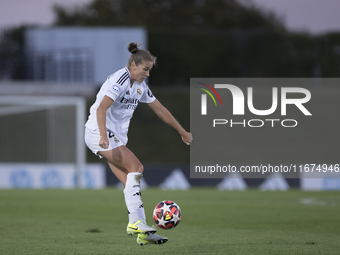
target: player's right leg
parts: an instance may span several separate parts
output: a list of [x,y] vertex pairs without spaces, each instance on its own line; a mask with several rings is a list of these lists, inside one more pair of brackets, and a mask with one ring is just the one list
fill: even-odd
[[136,221],[138,222],[132,223],[129,222],[127,226],[127,231],[128,235],[141,234],[148,234],[146,235],[152,234],[157,232],[157,230],[155,228],[151,227],[148,226],[145,221],[141,220]]
[[[127,228],[127,233],[130,235],[142,233],[151,233],[155,232],[155,229],[153,228],[148,227],[145,222],[146,222],[145,212],[143,207],[143,203],[140,203],[138,209],[138,221],[131,223],[129,221]],[[110,168],[115,175],[121,182],[123,185],[125,191],[126,180],[127,182],[127,175],[129,175],[112,164],[108,162]]]
[[127,232],[129,235],[138,234],[147,234],[154,233],[158,230],[152,227],[149,227],[146,223],[145,213],[143,205],[141,198],[140,185],[143,170],[143,166],[137,158],[126,146],[120,146],[116,148],[109,151],[105,151],[99,152],[108,162],[110,167],[112,171],[123,184],[124,186],[124,195],[126,204],[129,214],[129,222],[127,226]]

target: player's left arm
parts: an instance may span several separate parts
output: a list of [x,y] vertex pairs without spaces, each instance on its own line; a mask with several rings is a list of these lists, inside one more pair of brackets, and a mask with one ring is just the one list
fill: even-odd
[[178,131],[182,138],[183,142],[187,144],[189,146],[191,142],[193,138],[192,139],[192,134],[186,131],[172,115],[156,98],[152,103],[147,103],[150,107],[160,119],[171,126]]

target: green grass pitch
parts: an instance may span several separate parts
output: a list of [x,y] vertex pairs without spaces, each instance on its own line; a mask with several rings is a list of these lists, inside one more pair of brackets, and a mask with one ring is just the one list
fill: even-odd
[[257,190],[237,191],[220,191],[210,188],[195,188],[188,191],[165,191],[154,188],[143,190],[142,195],[149,225],[153,225],[152,214],[154,206],[162,200],[168,199],[176,202],[182,209],[182,220],[176,228],[169,230],[159,229],[158,233],[169,238],[167,243],[160,246],[156,245],[138,246],[136,242],[136,236],[130,237],[125,233],[128,219],[122,191],[114,188],[101,190],[0,190],[0,254],[32,254],[36,255],[45,254],[121,254],[261,254],[339,254],[340,248],[340,192],[303,192],[295,189],[285,192],[262,192]]

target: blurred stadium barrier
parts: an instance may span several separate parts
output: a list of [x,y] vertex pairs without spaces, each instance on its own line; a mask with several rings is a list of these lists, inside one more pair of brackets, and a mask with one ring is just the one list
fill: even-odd
[[81,182],[78,186],[77,179],[77,170],[74,164],[70,164],[36,163],[9,163],[5,164],[0,164],[0,188],[10,189],[15,188],[41,189],[52,188],[57,189],[82,187],[80,188],[102,188],[106,187],[105,172],[105,167],[101,164],[86,164],[81,174]]

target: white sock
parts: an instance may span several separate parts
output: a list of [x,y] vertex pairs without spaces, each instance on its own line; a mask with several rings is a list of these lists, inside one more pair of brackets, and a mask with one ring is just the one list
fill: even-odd
[[138,221],[139,220],[145,220],[145,215],[142,201],[141,200],[140,184],[142,176],[142,174],[137,172],[133,172],[128,174],[125,186],[124,193],[125,197],[125,201],[129,214],[129,221],[130,223],[134,223]]
[[146,223],[146,219],[145,212],[143,205],[143,203],[141,203],[139,207],[139,219],[140,219]]

